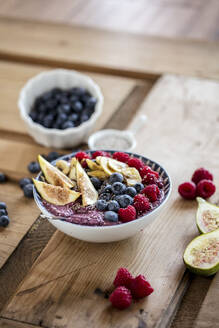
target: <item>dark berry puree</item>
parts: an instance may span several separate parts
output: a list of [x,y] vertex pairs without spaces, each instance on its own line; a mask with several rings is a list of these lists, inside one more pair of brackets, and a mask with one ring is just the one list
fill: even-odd
[[43,200],[43,204],[48,211],[49,212],[55,216],[65,218],[64,220],[68,222],[81,225],[92,226],[104,226],[120,224],[121,223],[120,221],[116,222],[112,222],[105,220],[104,219],[104,212],[100,211],[95,208],[95,206],[89,206],[83,207],[78,203],[77,202],[68,204],[63,206],[55,205]]

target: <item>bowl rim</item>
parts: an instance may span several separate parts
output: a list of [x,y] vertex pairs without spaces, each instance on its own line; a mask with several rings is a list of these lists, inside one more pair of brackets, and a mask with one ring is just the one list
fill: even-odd
[[[40,133],[43,133],[49,135],[57,135],[61,136],[70,134],[77,133],[81,130],[94,124],[101,114],[102,112],[102,108],[104,103],[104,99],[103,95],[99,86],[92,78],[87,75],[74,70],[68,69],[63,69],[59,68],[57,69],[53,69],[44,71],[30,78],[24,85],[20,91],[17,104],[20,111],[21,118],[32,128],[36,128]],[[71,75],[76,77],[78,76],[83,79],[87,81],[94,89],[96,93],[95,97],[96,97],[98,101],[95,107],[95,110],[88,120],[76,127],[70,128],[64,130],[56,129],[52,128],[52,129],[47,128],[35,122],[29,117],[28,113],[24,104],[24,98],[26,97],[25,93],[27,92],[33,82],[34,83],[39,82],[42,78],[46,78],[49,75],[53,75],[54,73]]]
[[[157,162],[150,159],[142,155],[139,155],[135,153],[131,152],[124,152],[135,157],[148,161],[148,160],[154,164],[159,166],[163,172],[165,172],[169,185],[167,193],[161,203],[154,209],[148,213],[139,218],[132,221],[131,221],[116,225],[100,226],[92,226],[77,224],[65,221],[60,218],[60,219],[61,220],[57,219],[54,221],[58,221],[72,225],[72,227],[76,227],[81,229],[84,230],[94,229],[99,230],[118,229],[124,226],[133,225],[134,225],[138,222],[140,223],[150,216],[155,213],[163,207],[166,203],[169,198],[170,195],[172,190],[172,182],[170,177],[166,170]],[[52,218],[52,214],[46,210],[44,206],[43,207],[39,199],[39,197],[40,197],[34,185],[33,187],[33,191],[34,199],[36,204],[40,210],[43,209],[47,212],[51,214],[51,218],[47,219],[52,223],[53,219]],[[65,159],[72,156],[72,157],[79,151],[74,151],[74,152],[62,156],[51,162],[53,166],[57,161],[61,159]],[[99,150],[102,151],[109,152],[112,154],[116,152],[115,150]],[[89,153],[93,153],[97,150],[86,150],[83,152]],[[42,171],[40,171],[36,178],[37,180],[41,177]]]

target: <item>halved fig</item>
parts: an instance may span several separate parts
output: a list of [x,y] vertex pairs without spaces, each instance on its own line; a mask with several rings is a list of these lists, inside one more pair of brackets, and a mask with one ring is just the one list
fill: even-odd
[[73,202],[81,195],[80,193],[75,191],[68,188],[63,188],[59,186],[50,185],[50,184],[33,179],[34,184],[37,190],[43,199],[49,202],[50,203],[57,205],[65,205],[69,203]]
[[98,198],[98,194],[91,181],[87,174],[80,164],[81,163],[77,162],[76,167],[77,184],[80,191],[82,195],[82,202],[83,206],[91,205],[95,204]]
[[201,197],[197,197],[196,199],[198,203],[198,207],[196,217],[196,223],[200,233],[207,233],[211,231],[213,231],[219,228],[219,207],[215,205],[208,202],[202,198]]
[[56,167],[59,169],[66,175],[69,173],[70,169],[70,163],[64,160],[58,160],[56,163]]
[[208,276],[215,274],[219,269],[219,229],[205,234],[200,235],[190,242],[186,249],[183,257],[185,264],[190,271],[197,274],[201,275]]
[[128,168],[123,168],[121,171],[122,175],[123,174],[127,184],[130,186],[132,186],[142,181],[141,177],[137,169],[133,167],[126,167]]
[[43,158],[42,156],[38,155],[38,160],[41,168],[43,172],[47,182],[53,185],[62,187],[71,188],[74,186],[74,185],[70,179],[58,169]]

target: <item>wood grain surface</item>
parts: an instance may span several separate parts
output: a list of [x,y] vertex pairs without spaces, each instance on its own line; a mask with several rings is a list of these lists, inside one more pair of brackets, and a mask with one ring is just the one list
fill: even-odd
[[170,73],[218,79],[219,77],[218,63],[219,59],[219,42],[204,42],[192,40],[166,39],[116,32],[107,31],[89,28],[67,26],[59,24],[39,23],[28,21],[4,19],[0,19],[0,58],[48,65],[59,66],[120,75],[126,76],[146,78],[150,77],[153,78],[164,73]]
[[[24,64],[12,63],[5,61],[0,61],[0,88],[3,95],[1,105],[1,110],[0,131],[7,132],[18,132],[20,135],[27,131],[23,122],[20,118],[19,110],[17,104],[20,90],[28,80],[41,72],[50,68],[46,67]],[[134,79],[107,76],[99,74],[87,73],[90,77],[94,79],[101,88],[105,102],[104,106],[105,112],[97,122],[96,129],[98,129],[104,125],[118,108],[133,89],[137,83]],[[145,84],[151,87],[151,82],[146,81]]]
[[[216,82],[172,76],[166,76],[158,82],[143,105],[140,111],[148,114],[148,126],[137,134],[138,143],[137,152],[152,158],[163,164],[170,174],[173,182],[173,191],[167,207],[159,217],[149,227],[132,238],[122,242],[107,244],[94,244],[81,242],[57,232],[52,238],[25,278],[14,296],[2,312],[3,317],[45,327],[70,327],[73,321],[75,327],[85,327],[89,321],[89,327],[164,327],[171,320],[180,300],[179,294],[183,295],[191,275],[185,275],[182,254],[188,242],[198,234],[195,222],[196,203],[181,200],[176,192],[178,184],[183,180],[189,179],[194,169],[199,166],[206,166],[214,173],[216,183],[218,188],[219,174],[218,166],[219,154],[215,151],[218,147],[218,98],[219,86]],[[155,292],[147,299],[135,304],[127,311],[121,313],[110,308],[108,300],[103,297],[112,289],[112,279],[119,266],[127,266],[133,274],[145,274],[155,288]],[[218,201],[215,195],[211,201]]]
[[34,20],[52,21],[66,23],[75,24],[82,26],[135,33],[146,35],[158,35],[164,37],[190,37],[194,38],[219,40],[218,25],[218,13],[219,5],[218,0],[195,0],[191,1],[185,0],[179,0],[175,1],[169,0],[158,0],[154,1],[148,0],[139,0],[135,1],[129,0],[112,0],[108,1],[92,0],[87,1],[79,0],[54,0],[50,1],[38,0],[0,0],[0,15],[18,18],[24,18]]

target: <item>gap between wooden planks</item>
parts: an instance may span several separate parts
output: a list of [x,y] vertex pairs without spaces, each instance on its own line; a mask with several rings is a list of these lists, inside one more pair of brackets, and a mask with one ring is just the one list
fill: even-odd
[[219,69],[218,65],[219,57],[219,42],[208,42],[193,40],[185,40],[154,37],[102,30],[57,24],[18,20],[19,19],[0,18],[0,58],[33,63],[79,69],[137,78],[153,78],[166,73],[180,74],[185,75],[202,77],[214,79],[219,79]]
[[[173,182],[173,191],[168,205],[159,218],[146,229],[132,238],[121,242],[108,244],[98,244],[84,243],[57,232],[52,238],[41,254],[9,303],[2,311],[3,317],[46,327],[69,327],[73,321],[75,327],[110,327],[158,327],[166,327],[169,323],[187,284],[189,276],[183,278],[185,269],[182,259],[183,251],[190,240],[199,233],[195,225],[196,203],[181,200],[177,193],[177,186],[183,180],[190,177],[194,169],[202,165],[207,167],[214,172],[216,184],[218,188],[219,175],[218,164],[219,156],[216,150],[218,146],[217,114],[219,85],[215,82],[171,76],[165,76],[158,82],[143,105],[141,111],[148,114],[148,122],[147,129],[139,132],[137,136],[138,142],[137,152],[161,162],[171,175]],[[147,299],[135,304],[124,312],[113,310],[106,299],[94,292],[97,287],[104,291],[112,289],[112,278],[119,266],[127,266],[133,274],[145,274],[155,288],[155,292]],[[215,195],[211,201],[218,200]]]

